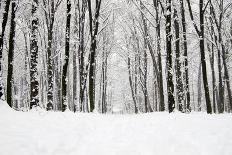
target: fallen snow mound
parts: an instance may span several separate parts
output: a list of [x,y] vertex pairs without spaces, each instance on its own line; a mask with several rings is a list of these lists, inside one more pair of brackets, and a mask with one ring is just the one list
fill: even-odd
[[230,114],[218,115],[209,115],[201,113],[185,114],[173,113],[175,114],[161,113],[134,115],[111,115],[89,114],[58,113],[45,111],[19,112],[14,111],[8,107],[6,103],[0,101],[0,155],[171,155],[232,155],[232,118]]

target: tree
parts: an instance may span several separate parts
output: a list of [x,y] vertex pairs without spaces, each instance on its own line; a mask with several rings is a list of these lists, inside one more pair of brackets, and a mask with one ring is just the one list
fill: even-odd
[[178,103],[177,104],[180,111],[183,111],[184,99],[182,79],[182,74],[181,69],[182,65],[180,61],[181,56],[180,53],[180,33],[179,18],[177,14],[177,11],[175,7],[174,9],[174,21],[175,37],[175,48],[176,56],[175,60],[176,78],[176,83],[177,99]]
[[160,111],[164,111],[165,109],[164,97],[163,82],[163,78],[162,65],[161,48],[161,35],[160,28],[161,24],[160,21],[161,23],[159,12],[160,5],[159,4],[160,0],[153,0],[153,2],[156,14],[155,18],[156,24],[156,31],[157,45],[158,61],[158,83],[159,93],[160,105],[159,109]]
[[4,92],[3,88],[2,75],[3,74],[2,71],[2,66],[3,50],[3,44],[4,40],[3,40],[4,38],[6,26],[8,19],[8,14],[11,1],[12,0],[5,0],[5,6],[3,16],[2,27],[2,31],[0,35],[0,99],[2,99]]
[[54,80],[53,82],[54,73],[53,58],[52,60],[53,52],[52,47],[53,43],[54,27],[55,18],[55,14],[58,8],[62,1],[63,0],[57,0],[55,4],[55,0],[47,0],[49,1],[43,0],[43,4],[45,17],[46,19],[47,37],[47,80],[48,84],[47,101],[47,110],[52,110],[54,107],[53,103],[54,97],[53,99],[53,94]]
[[30,46],[30,57],[31,55],[30,64],[30,92],[31,96],[30,103],[30,108],[31,110],[33,106],[38,106],[39,99],[38,98],[39,89],[38,74],[38,39],[37,35],[38,31],[38,19],[37,14],[38,4],[39,6],[38,0],[33,0],[32,4],[32,8],[31,12],[32,14],[31,29]]
[[216,43],[218,47],[217,46],[218,52],[218,61],[219,79],[219,93],[220,101],[221,103],[219,112],[222,113],[224,110],[224,89],[222,83],[222,77],[221,68],[222,70],[221,62],[221,58],[222,56],[222,61],[224,68],[225,79],[227,87],[227,91],[229,100],[230,108],[232,107],[232,94],[230,84],[229,73],[227,64],[226,59],[226,55],[225,46],[222,39],[222,27],[224,15],[228,7],[232,4],[228,4],[224,9],[224,0],[220,0],[219,4],[218,2],[219,8],[219,17],[216,16],[215,8],[214,7],[211,1],[211,0],[210,1],[210,8],[212,13],[213,19],[215,23],[217,29],[218,35],[217,34],[218,42],[219,43]]
[[204,7],[204,0],[199,0],[199,8],[200,24],[200,28],[198,28],[196,24],[194,19],[192,10],[190,2],[190,0],[187,0],[189,10],[191,19],[193,22],[194,27],[198,35],[200,42],[200,49],[201,61],[202,69],[203,81],[205,93],[206,104],[207,108],[207,113],[210,114],[212,113],[212,109],[211,104],[209,90],[207,74],[207,70],[205,56],[205,49],[204,26],[204,17],[205,9],[207,6]]
[[15,41],[15,29],[16,25],[15,21],[16,7],[16,0],[12,0],[11,9],[11,16],[10,33],[9,42],[8,59],[8,64],[7,81],[7,102],[11,108],[13,103],[12,99],[13,95],[12,91],[13,87],[13,69],[14,65],[13,64],[14,55]]
[[180,6],[181,18],[182,28],[183,34],[182,32],[183,42],[184,54],[185,62],[184,60],[185,74],[184,72],[185,85],[186,99],[187,105],[186,107],[189,112],[191,110],[190,105],[190,96],[189,83],[189,79],[188,62],[188,55],[187,38],[186,26],[185,11],[184,4],[183,0],[180,0]]
[[91,40],[90,41],[90,46],[89,63],[89,96],[90,108],[90,112],[94,112],[93,111],[95,107],[95,74],[96,58],[97,41],[97,37],[99,26],[99,20],[101,4],[102,1],[100,0],[96,0],[96,8],[95,13],[93,16],[92,5],[91,0],[87,0],[88,5],[89,17],[90,35]]
[[70,0],[67,0],[66,17],[67,15],[66,24],[65,47],[65,58],[64,62],[65,61],[63,66],[62,79],[62,111],[65,111],[66,107],[66,106],[67,103],[64,102],[67,102],[67,73],[68,67],[69,57],[70,45],[69,47],[70,39],[70,29],[71,15],[70,13],[71,9],[71,4]]
[[168,71],[167,80],[167,84],[168,100],[168,104],[170,114],[173,111],[175,107],[174,91],[173,76],[172,59],[172,42],[171,25],[171,0],[166,0],[166,5],[167,9],[166,14],[166,43],[167,61],[167,73]]
[[[76,11],[78,12],[78,21],[76,21],[76,26],[78,29],[77,40],[78,38],[78,52],[77,52],[79,68],[79,90],[80,88],[79,95],[79,103],[80,101],[79,109],[80,111],[84,111],[85,99],[85,93],[87,86],[86,87],[87,79],[87,66],[84,61],[85,59],[85,29],[86,25],[85,18],[87,7],[87,1],[85,0],[82,1],[82,3],[80,3],[80,0],[78,0],[77,5]],[[86,104],[88,104],[87,102]]]

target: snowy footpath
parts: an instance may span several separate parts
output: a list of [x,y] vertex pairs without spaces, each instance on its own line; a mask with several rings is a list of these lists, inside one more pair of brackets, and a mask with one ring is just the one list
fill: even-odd
[[89,114],[74,114],[70,112],[60,113],[41,111],[33,111],[25,113],[21,112],[17,112],[9,108],[6,104],[1,102],[0,105],[0,155],[232,155],[232,115],[227,114],[221,115],[208,115],[204,113],[183,114],[177,113],[172,114],[164,113],[145,114],[135,115],[111,115]]

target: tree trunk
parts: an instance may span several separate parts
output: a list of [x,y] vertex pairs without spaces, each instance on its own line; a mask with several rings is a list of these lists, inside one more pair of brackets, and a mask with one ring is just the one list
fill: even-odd
[[0,35],[0,99],[2,99],[4,94],[4,90],[3,90],[4,88],[2,78],[3,71],[2,70],[2,64],[3,52],[3,48],[4,40],[5,30],[8,18],[8,14],[11,0],[5,0],[5,6],[3,16],[2,27],[2,31]]
[[200,0],[199,2],[200,8],[200,30],[199,34],[200,44],[200,49],[201,57],[202,69],[203,81],[205,92],[206,105],[207,109],[207,113],[210,114],[212,113],[212,110],[210,98],[208,82],[207,73],[206,63],[205,56],[205,50],[204,33],[204,9],[203,11],[204,0]]
[[12,91],[13,87],[12,89],[13,83],[13,67],[14,51],[15,35],[15,29],[16,25],[15,21],[16,5],[16,1],[14,0],[12,2],[11,8],[12,6],[11,11],[11,19],[10,32],[9,43],[8,60],[8,65],[7,82],[7,102],[11,108],[13,104],[12,102],[13,102],[12,98],[13,96]]
[[131,67],[131,61],[128,55],[128,61],[127,62],[128,68],[129,78],[129,82],[131,90],[132,97],[134,105],[134,109],[136,114],[138,113],[137,101],[136,98],[133,86],[132,78]]
[[167,11],[166,14],[166,43],[167,61],[167,69],[168,73],[167,78],[167,83],[168,101],[169,113],[173,112],[173,111],[175,108],[174,89],[173,78],[172,57],[172,42],[171,25],[171,0],[166,0]]
[[67,17],[66,22],[66,30],[65,47],[65,56],[63,68],[62,75],[62,111],[65,111],[67,106],[67,79],[68,81],[67,76],[68,66],[69,58],[69,54],[70,48],[69,44],[70,40],[70,30],[71,14],[70,15],[71,8],[71,4],[70,0],[67,0],[66,17]]
[[199,66],[198,77],[198,86],[197,84],[198,88],[198,107],[197,105],[198,111],[201,111],[201,106],[202,92],[202,88],[201,90],[202,86],[201,88],[202,79],[202,75],[201,72],[202,74],[201,67],[201,62]]
[[204,5],[204,0],[199,0],[199,6],[200,24],[200,28],[199,30],[195,22],[193,17],[193,13],[191,7],[190,0],[187,0],[189,10],[190,14],[190,17],[193,23],[195,30],[196,30],[199,37],[200,43],[200,49],[201,61],[202,69],[203,81],[205,93],[206,105],[207,113],[210,114],[212,113],[212,110],[210,98],[209,89],[207,76],[207,72],[205,56],[205,50],[204,33],[204,10],[205,12]]
[[158,6],[159,0],[153,0],[154,7],[156,12],[156,18],[155,16],[156,24],[156,29],[157,45],[158,61],[158,81],[157,81],[159,92],[159,98],[160,102],[159,107],[159,111],[164,111],[165,109],[164,97],[163,82],[162,64],[161,47],[161,37],[160,26],[159,9],[159,4]]
[[188,64],[188,53],[187,42],[187,38],[186,33],[187,35],[186,28],[185,11],[184,4],[183,0],[180,0],[181,11],[182,21],[183,38],[183,42],[184,54],[185,59],[184,63],[185,69],[184,77],[185,81],[185,86],[186,100],[187,104],[186,109],[189,111],[191,111],[190,102],[190,98],[189,81]]
[[94,19],[93,18],[91,2],[91,0],[87,0],[88,4],[89,15],[90,31],[91,40],[90,47],[89,64],[89,98],[90,108],[90,112],[93,112],[95,107],[95,80],[96,58],[97,40],[97,36],[99,25],[99,19],[101,3],[101,0],[96,0],[96,8],[95,12]]
[[179,111],[183,111],[185,106],[184,105],[184,96],[183,91],[182,76],[181,69],[182,65],[180,61],[180,45],[179,28],[179,20],[177,15],[177,11],[178,10],[174,9],[174,20],[175,36],[175,41],[176,57],[175,67],[176,71],[176,85],[177,97],[178,103],[177,103],[179,110]]
[[38,4],[38,0],[33,0],[32,5],[32,17],[31,30],[30,47],[30,54],[31,58],[30,63],[30,92],[31,96],[30,103],[30,108],[31,110],[33,106],[38,106],[39,99],[38,95],[39,91],[38,72],[38,66],[37,68],[38,62],[38,39],[37,35],[38,31],[38,18],[36,14],[37,12]]
[[51,11],[49,17],[50,17],[49,20],[50,21],[48,25],[47,24],[48,30],[48,39],[47,56],[47,71],[48,85],[47,101],[48,100],[47,106],[47,110],[52,110],[54,105],[53,104],[53,87],[54,83],[53,78],[53,65],[52,52],[53,32],[54,18],[55,12],[54,0],[51,0]]

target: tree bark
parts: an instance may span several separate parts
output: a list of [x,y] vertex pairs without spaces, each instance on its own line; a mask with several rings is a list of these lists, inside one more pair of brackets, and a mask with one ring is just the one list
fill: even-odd
[[161,47],[161,39],[160,24],[159,7],[158,2],[159,4],[159,0],[153,0],[154,7],[156,12],[156,18],[155,16],[156,24],[156,31],[157,45],[158,61],[158,73],[157,77],[158,77],[157,79],[158,83],[157,81],[159,92],[159,100],[160,102],[159,107],[159,111],[164,111],[165,109],[164,97],[163,82],[162,64]]
[[97,40],[97,36],[99,25],[99,19],[101,4],[101,0],[96,0],[96,8],[94,18],[93,17],[92,11],[91,0],[87,0],[88,4],[89,16],[90,32],[91,40],[90,47],[89,64],[89,98],[90,108],[90,112],[93,112],[95,107],[95,80],[96,58]]
[[31,58],[30,63],[30,92],[31,96],[30,103],[30,109],[35,106],[38,106],[39,99],[38,95],[39,91],[38,72],[38,66],[37,68],[38,62],[38,39],[37,35],[38,31],[38,18],[36,14],[37,12],[38,4],[38,0],[33,0],[32,5],[32,17],[31,30],[30,47],[30,54]]
[[2,27],[2,31],[0,35],[0,99],[3,99],[4,91],[2,77],[3,72],[2,70],[2,66],[3,50],[4,38],[6,26],[8,19],[8,14],[11,0],[5,0],[5,6],[3,16]]
[[47,110],[52,110],[54,108],[53,101],[53,87],[54,83],[53,78],[54,73],[53,70],[54,66],[53,68],[52,50],[53,34],[54,18],[55,12],[54,0],[51,0],[51,5],[50,3],[51,11],[49,13],[49,23],[47,23],[48,33],[47,35],[48,39],[47,56],[47,69],[48,87],[47,99],[48,101],[47,106]]
[[68,81],[67,77],[68,65],[69,61],[69,57],[70,45],[69,47],[70,39],[70,28],[71,16],[70,11],[71,13],[71,4],[70,0],[67,0],[66,17],[67,17],[66,22],[66,29],[65,46],[65,56],[63,68],[62,75],[62,111],[65,111],[67,106],[67,79]]
[[193,22],[194,27],[199,37],[200,43],[200,48],[201,62],[202,68],[203,82],[204,86],[205,94],[206,103],[207,113],[210,114],[212,113],[212,109],[211,104],[209,90],[207,74],[206,62],[205,57],[205,49],[204,32],[204,11],[205,13],[204,6],[204,0],[199,0],[199,6],[200,24],[200,28],[199,30],[194,20],[192,11],[191,7],[190,0],[187,0],[189,10],[190,14],[190,17]]
[[11,17],[10,32],[9,43],[8,60],[8,65],[7,82],[7,102],[11,108],[13,104],[13,102],[12,98],[13,96],[12,90],[13,82],[13,72],[14,52],[15,36],[15,29],[16,25],[15,21],[16,5],[16,1],[14,0],[12,0],[11,11]]
[[181,111],[186,110],[182,108],[185,108],[184,103],[184,95],[183,91],[182,76],[181,69],[182,65],[180,61],[180,41],[179,32],[180,34],[179,25],[179,21],[177,13],[177,11],[178,10],[174,9],[174,20],[175,36],[175,42],[176,58],[175,66],[176,72],[176,85],[177,97],[178,103],[177,103],[179,111]]
[[173,77],[172,56],[172,42],[171,25],[171,11],[172,13],[171,6],[171,0],[166,0],[166,5],[167,9],[166,16],[166,43],[167,61],[167,73],[168,71],[167,79],[167,83],[168,101],[169,113],[174,112],[172,111],[176,108],[175,107],[174,90]]
[[184,55],[185,59],[184,63],[185,69],[184,77],[185,81],[185,86],[186,100],[187,104],[186,109],[189,111],[191,111],[190,102],[190,96],[189,83],[189,79],[188,62],[188,56],[187,39],[186,24],[185,15],[185,11],[184,4],[183,0],[180,0],[181,11],[182,21],[182,25],[183,35],[182,33],[183,41]]

